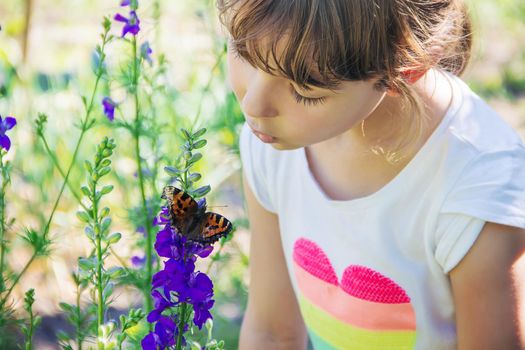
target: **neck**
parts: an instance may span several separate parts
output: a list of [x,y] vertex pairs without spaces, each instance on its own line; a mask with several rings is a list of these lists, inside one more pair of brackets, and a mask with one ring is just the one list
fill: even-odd
[[[404,108],[402,97],[386,94],[371,114],[351,128],[337,137],[312,146],[310,147],[325,151],[341,153],[353,158],[372,157],[383,157],[371,151],[373,147],[378,146],[386,150],[391,149],[403,139],[407,139],[406,130],[417,130],[407,124],[418,120],[415,118],[421,118],[421,130],[420,135],[415,135],[414,146],[402,153],[399,157],[408,158],[418,150],[439,123],[446,112],[451,101],[452,93],[450,83],[445,75],[435,69],[431,69],[412,86],[421,101],[423,106],[424,115],[415,115],[416,111]],[[411,111],[412,115],[406,115],[407,111]]]

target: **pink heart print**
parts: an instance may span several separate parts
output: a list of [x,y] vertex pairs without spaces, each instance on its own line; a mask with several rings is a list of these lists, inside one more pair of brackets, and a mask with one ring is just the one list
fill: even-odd
[[350,265],[345,268],[340,282],[328,257],[322,249],[314,242],[305,238],[300,238],[295,242],[293,250],[294,271],[298,288],[298,298],[302,313],[315,349],[361,349],[388,350],[412,349],[415,341],[415,316],[410,297],[395,281],[370,268],[359,265]]

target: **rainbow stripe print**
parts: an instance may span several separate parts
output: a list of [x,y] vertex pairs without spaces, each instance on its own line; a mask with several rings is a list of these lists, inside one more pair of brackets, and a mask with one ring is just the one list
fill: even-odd
[[409,298],[405,291],[392,280],[378,272],[360,265],[350,265],[345,269],[340,283],[330,261],[322,249],[315,242],[300,237],[294,244],[293,256],[294,272],[299,290],[298,295],[299,305],[313,345],[316,350],[404,350],[413,349],[416,335],[415,314]]

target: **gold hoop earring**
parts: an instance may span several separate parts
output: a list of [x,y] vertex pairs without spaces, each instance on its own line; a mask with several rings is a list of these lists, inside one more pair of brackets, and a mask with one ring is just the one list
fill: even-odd
[[364,128],[364,124],[365,120],[363,120],[361,124],[361,129],[363,137],[367,137],[365,135]]

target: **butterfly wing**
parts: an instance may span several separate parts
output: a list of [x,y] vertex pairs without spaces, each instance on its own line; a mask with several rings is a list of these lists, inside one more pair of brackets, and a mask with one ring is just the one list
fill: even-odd
[[198,203],[187,193],[173,186],[166,186],[163,192],[162,198],[164,198],[168,200],[172,225],[183,235],[187,235],[188,231],[188,228],[192,223],[198,210]]
[[204,225],[199,241],[203,243],[214,243],[222,237],[226,236],[231,232],[233,227],[230,221],[223,216],[219,214],[211,212],[206,212],[204,219]]

